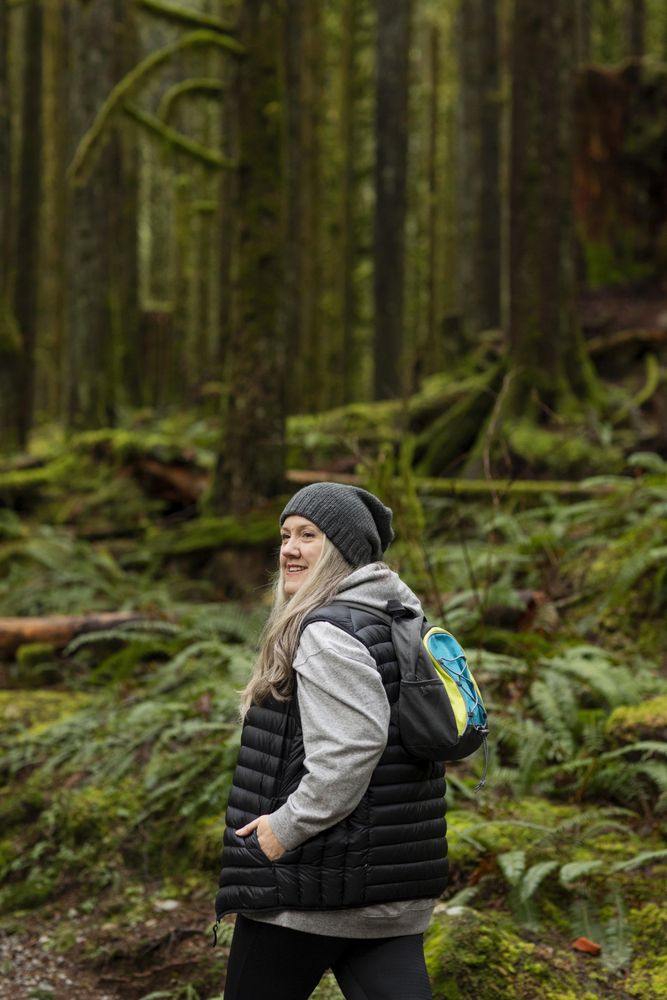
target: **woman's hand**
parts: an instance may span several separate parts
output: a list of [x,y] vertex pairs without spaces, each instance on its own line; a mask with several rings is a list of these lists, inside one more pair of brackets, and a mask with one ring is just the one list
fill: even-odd
[[246,837],[256,828],[258,843],[263,853],[272,861],[279,859],[287,850],[272,831],[267,815],[262,815],[236,831],[237,836]]

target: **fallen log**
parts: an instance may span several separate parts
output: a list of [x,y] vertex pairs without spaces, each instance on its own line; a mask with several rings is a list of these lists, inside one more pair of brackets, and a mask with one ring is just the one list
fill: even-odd
[[43,643],[52,645],[55,649],[62,649],[76,636],[83,633],[107,629],[130,622],[146,620],[146,615],[126,612],[102,612],[82,615],[54,615],[39,617],[10,617],[0,618],[0,656],[12,656],[20,646],[30,643]]
[[[451,477],[416,477],[415,484],[417,494],[424,496],[444,496],[527,495],[537,495],[548,493],[560,495],[601,496],[630,490],[636,482],[630,477],[608,477],[601,481],[533,480],[482,479],[467,479]],[[286,478],[289,482],[302,486],[325,481],[364,486],[366,482],[362,476],[350,474],[341,475],[325,470],[292,470],[286,473]],[[401,480],[396,480],[397,487],[401,486]]]

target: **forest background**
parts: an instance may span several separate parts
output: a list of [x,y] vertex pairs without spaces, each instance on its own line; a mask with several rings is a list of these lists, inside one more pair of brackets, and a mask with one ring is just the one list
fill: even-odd
[[[363,483],[394,507],[397,535],[388,559],[465,644],[492,713],[489,787],[474,794],[483,763],[477,759],[449,768],[448,816],[453,880],[426,937],[435,998],[649,1000],[667,995],[667,908],[664,901],[667,695],[667,5],[655,0],[0,0],[0,829],[0,998],[32,1000],[212,1000],[222,995],[230,922],[215,953],[208,942],[226,799],[238,743],[238,692],[249,672],[276,554],[278,511],[294,486],[323,478]],[[328,978],[315,993],[319,1000],[341,996]]]

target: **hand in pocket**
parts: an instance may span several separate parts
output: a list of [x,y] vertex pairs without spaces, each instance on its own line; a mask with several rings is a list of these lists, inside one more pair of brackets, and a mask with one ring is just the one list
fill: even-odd
[[262,815],[236,831],[237,836],[246,837],[250,835],[254,829],[257,831],[257,839],[259,847],[269,860],[274,861],[279,859],[287,850],[275,835],[270,825],[268,815]]

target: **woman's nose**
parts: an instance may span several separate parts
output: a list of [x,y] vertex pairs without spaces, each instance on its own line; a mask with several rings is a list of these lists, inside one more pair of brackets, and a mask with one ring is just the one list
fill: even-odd
[[292,538],[289,538],[284,541],[282,545],[282,552],[284,556],[298,554],[299,548],[297,540]]

